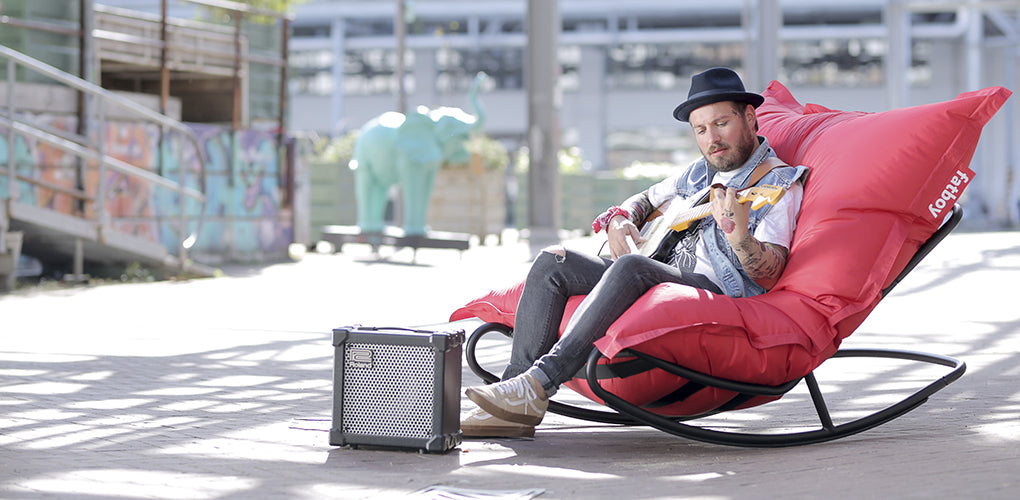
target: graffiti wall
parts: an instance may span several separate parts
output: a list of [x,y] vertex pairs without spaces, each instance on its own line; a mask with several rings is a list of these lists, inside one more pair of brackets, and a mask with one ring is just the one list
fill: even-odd
[[[76,190],[75,163],[73,157],[52,146],[38,143],[16,134],[14,144],[15,175],[18,180],[14,183],[14,196],[23,203],[68,213],[74,213],[73,197],[61,194],[62,190]],[[57,131],[70,132],[74,131],[76,122],[75,118],[61,118],[38,117],[33,119],[42,121],[49,127]],[[0,164],[6,167],[10,157],[7,130],[1,130],[0,136]],[[0,177],[0,198],[7,198],[10,192],[9,178],[5,175]],[[26,179],[36,179],[39,183],[29,183]]]
[[293,239],[293,223],[282,206],[284,195],[281,183],[282,176],[275,137],[267,132],[255,131],[242,131],[232,140],[230,129],[196,123],[193,127],[203,148],[206,159],[205,190],[208,200],[204,212],[203,223],[194,253],[212,256],[229,255],[234,260],[259,260],[286,255],[288,245]]
[[[282,202],[285,198],[275,134],[250,130],[233,134],[229,128],[203,124],[189,124],[198,138],[199,151],[181,134],[169,132],[160,145],[160,128],[150,124],[111,122],[104,129],[104,151],[112,157],[176,181],[182,178],[184,184],[207,195],[205,205],[191,198],[182,198],[178,192],[137,176],[127,175],[108,168],[102,172],[93,164],[83,164],[76,157],[44,143],[18,135],[15,140],[16,186],[14,197],[21,202],[92,220],[104,213],[112,227],[121,232],[160,243],[176,255],[182,241],[192,235],[197,237],[190,251],[191,259],[211,265],[226,262],[253,262],[277,259],[286,255],[288,245],[293,239],[293,222]],[[32,120],[56,131],[74,132],[77,126],[75,117],[35,116]],[[6,166],[9,157],[7,137],[0,139],[0,165]],[[0,174],[0,198],[9,197],[8,177]],[[180,214],[182,205],[187,213],[184,231]],[[87,200],[72,196],[74,192],[85,195]]]

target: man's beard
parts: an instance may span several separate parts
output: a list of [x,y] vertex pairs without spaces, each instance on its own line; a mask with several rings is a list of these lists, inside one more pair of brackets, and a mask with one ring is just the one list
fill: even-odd
[[717,161],[710,158],[712,148],[709,149],[708,154],[704,154],[705,159],[712,168],[719,172],[727,172],[739,169],[748,159],[756,147],[758,142],[752,136],[751,140],[742,141],[734,146],[722,145],[729,148],[726,155]]

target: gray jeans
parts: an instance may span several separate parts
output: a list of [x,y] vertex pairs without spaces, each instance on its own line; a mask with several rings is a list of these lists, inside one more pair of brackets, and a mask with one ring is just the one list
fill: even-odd
[[[584,366],[596,340],[604,336],[609,326],[625,312],[634,302],[655,285],[666,282],[686,284],[721,294],[721,290],[704,275],[687,272],[640,255],[627,254],[614,261],[566,249],[565,257],[543,250],[536,258],[529,272],[517,309],[513,335],[510,363],[502,375],[503,381],[526,371],[540,380],[548,395],[554,394],[559,386],[570,379]],[[561,338],[558,333],[567,300],[571,295],[587,295],[571,318]]]

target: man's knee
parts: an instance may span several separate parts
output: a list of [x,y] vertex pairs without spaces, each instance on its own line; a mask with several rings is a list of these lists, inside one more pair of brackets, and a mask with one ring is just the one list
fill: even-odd
[[565,256],[565,248],[561,245],[551,245],[541,250],[544,252],[551,253],[563,257]]
[[647,264],[647,258],[644,257],[638,254],[624,254],[617,258],[613,265],[613,268],[621,269],[625,268],[630,270],[640,268]]
[[560,263],[564,262],[566,257],[566,253],[565,248],[561,245],[553,245],[542,249],[542,253],[547,253],[555,256],[556,262]]
[[628,280],[633,280],[635,276],[645,273],[650,267],[654,265],[654,261],[638,254],[625,254],[617,258],[608,270],[615,276],[621,276]]

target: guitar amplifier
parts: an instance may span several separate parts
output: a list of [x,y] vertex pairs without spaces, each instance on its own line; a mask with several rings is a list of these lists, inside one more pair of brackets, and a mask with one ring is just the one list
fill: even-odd
[[332,424],[328,438],[331,445],[356,447],[363,445],[386,447],[415,448],[428,452],[445,452],[461,444],[460,417],[461,358],[464,330],[438,331],[396,328],[380,328],[356,326],[333,329],[334,366]]

